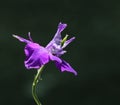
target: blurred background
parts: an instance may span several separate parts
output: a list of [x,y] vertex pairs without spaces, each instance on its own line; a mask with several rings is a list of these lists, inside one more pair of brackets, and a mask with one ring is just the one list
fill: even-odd
[[62,73],[56,68],[53,62],[50,62],[45,68],[42,75],[43,80],[39,83],[37,92],[40,99],[43,105],[119,105],[120,103],[120,38],[120,0],[58,0],[18,0],[5,0],[0,2],[0,105],[36,105],[32,97],[31,90],[31,86],[37,70],[26,70],[23,63],[25,56],[23,51],[25,44],[20,42],[11,36],[12,34],[16,34],[21,36],[27,39],[27,34],[30,30],[32,37],[34,41],[44,46],[52,39],[57,29],[58,22],[68,23],[68,26],[61,35],[65,36],[67,33],[71,37],[75,36],[77,39],[66,48],[68,52],[61,57],[69,62],[72,66],[78,73],[77,77],[70,73],[66,72]]

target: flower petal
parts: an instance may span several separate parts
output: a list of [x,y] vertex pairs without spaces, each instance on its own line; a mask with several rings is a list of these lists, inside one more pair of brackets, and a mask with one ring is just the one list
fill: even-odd
[[36,43],[30,43],[26,45],[25,50],[26,60],[24,61],[25,65],[26,68],[28,69],[35,68],[33,69],[38,69],[43,65],[49,62],[50,58],[49,60],[49,52],[43,47]]
[[19,36],[15,35],[12,36],[14,37],[20,41],[23,42],[27,43],[31,43],[31,41],[23,38]]
[[60,45],[61,43],[62,38],[61,37],[61,33],[67,26],[67,24],[63,24],[60,22],[58,26],[57,32],[56,33],[54,37],[53,38],[46,47],[48,50],[51,46],[52,47],[53,44]]
[[67,27],[67,24],[63,24],[60,22],[58,26],[58,30],[56,31],[61,32]]
[[67,24],[63,24],[60,22],[58,26],[57,32],[56,33],[53,39],[54,40],[56,44],[60,45],[62,38],[61,37],[61,33],[67,26]]
[[50,53],[49,56],[50,56],[50,60],[57,62],[62,63],[62,61],[59,57],[55,56]]
[[63,48],[64,48],[69,44],[76,38],[74,37],[70,38],[69,40],[65,41],[65,42],[62,47]]
[[63,60],[62,59],[62,63],[60,62],[55,62],[58,69],[60,69],[63,73],[65,71],[73,73],[76,75],[77,75],[77,73],[70,65],[70,64]]

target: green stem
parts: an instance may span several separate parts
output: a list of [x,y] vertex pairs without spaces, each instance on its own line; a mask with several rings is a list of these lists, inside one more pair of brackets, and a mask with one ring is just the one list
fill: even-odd
[[38,98],[37,93],[36,95],[36,91],[37,83],[40,81],[38,80],[42,78],[40,77],[44,67],[43,65],[38,71],[35,77],[34,76],[34,80],[32,86],[32,95],[37,105],[42,105]]

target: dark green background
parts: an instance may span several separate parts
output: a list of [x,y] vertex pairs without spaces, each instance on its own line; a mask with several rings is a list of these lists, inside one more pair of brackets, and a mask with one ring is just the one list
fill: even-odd
[[53,62],[47,64],[42,76],[42,80],[38,87],[38,94],[41,101],[44,105],[120,105],[120,1],[118,0],[54,0],[5,0],[0,2],[0,105],[36,105],[32,97],[31,92],[31,86],[36,70],[27,70],[24,66],[23,62],[25,58],[23,50],[25,45],[12,37],[12,34],[17,34],[23,37],[27,38],[27,33],[30,31],[34,41],[44,46],[50,41],[56,32],[57,26],[60,21],[69,25],[61,35],[69,34],[72,38],[74,35],[77,39],[66,48],[68,52],[62,57],[71,64],[74,69],[78,72],[78,76],[75,77],[73,74],[65,72],[61,73],[55,66]]

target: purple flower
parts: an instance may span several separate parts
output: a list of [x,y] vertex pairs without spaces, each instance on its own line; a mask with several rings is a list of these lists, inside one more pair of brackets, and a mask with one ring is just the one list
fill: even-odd
[[33,69],[31,68],[38,69],[43,65],[47,64],[50,61],[54,61],[58,69],[59,69],[63,72],[64,71],[75,73],[73,74],[77,75],[77,73],[70,65],[70,64],[60,58],[66,51],[64,50],[63,49],[76,38],[74,37],[70,38],[72,39],[67,40],[68,34],[63,40],[61,37],[61,32],[66,28],[67,24],[65,24],[59,23],[57,31],[54,37],[53,38],[46,47],[44,47],[40,45],[37,43],[33,42],[33,41],[30,35],[30,31],[28,34],[29,39],[28,40],[16,35],[14,35],[12,36],[16,38],[20,41],[26,43],[25,49],[24,50],[26,57],[25,61],[24,62],[26,68],[29,69]]

